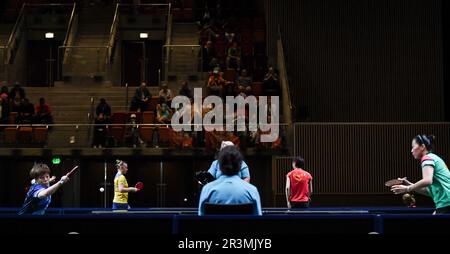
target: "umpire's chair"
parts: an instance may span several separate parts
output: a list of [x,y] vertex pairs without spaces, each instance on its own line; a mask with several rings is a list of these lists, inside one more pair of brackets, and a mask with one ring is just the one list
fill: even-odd
[[204,206],[204,214],[207,215],[251,215],[255,214],[255,203],[232,204],[219,204],[205,203]]

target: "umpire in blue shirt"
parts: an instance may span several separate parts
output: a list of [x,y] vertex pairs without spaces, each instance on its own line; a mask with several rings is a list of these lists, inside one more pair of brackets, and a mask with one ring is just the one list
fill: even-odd
[[199,204],[198,215],[204,215],[204,209],[205,203],[220,204],[241,204],[254,203],[255,205],[254,215],[262,215],[262,212],[260,198],[257,188],[251,184],[245,181],[238,175],[240,171],[243,160],[243,156],[242,155],[235,146],[226,146],[219,151],[218,164],[220,168],[221,174],[215,181],[209,183],[203,187],[200,197]]
[[[249,168],[247,164],[242,159],[242,162],[238,175],[240,178],[247,182],[250,182],[250,177]],[[221,170],[220,169],[218,160],[215,160],[211,165],[209,170],[207,171],[216,179],[218,179],[222,174]],[[221,150],[226,147],[229,146],[234,146],[234,144],[230,141],[223,141],[221,144]]]

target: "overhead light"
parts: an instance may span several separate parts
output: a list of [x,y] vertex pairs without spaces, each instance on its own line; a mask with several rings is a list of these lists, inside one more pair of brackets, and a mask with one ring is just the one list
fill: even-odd
[[54,38],[54,33],[50,32],[46,33],[45,34],[45,38],[50,39]]
[[140,38],[143,39],[147,39],[148,37],[148,33],[140,33]]

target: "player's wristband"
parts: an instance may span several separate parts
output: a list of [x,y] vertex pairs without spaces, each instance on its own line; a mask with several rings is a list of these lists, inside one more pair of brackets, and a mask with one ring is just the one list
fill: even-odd
[[59,182],[60,185],[63,185],[65,183],[63,182],[65,181],[61,180]]
[[406,191],[408,194],[411,190],[410,189],[410,186],[407,186]]

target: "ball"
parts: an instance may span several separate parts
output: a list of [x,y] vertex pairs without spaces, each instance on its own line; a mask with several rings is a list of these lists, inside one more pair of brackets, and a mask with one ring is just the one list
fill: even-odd
[[104,188],[102,186],[99,190],[100,192],[104,192]]
[[184,202],[187,202],[187,198],[184,198]]

